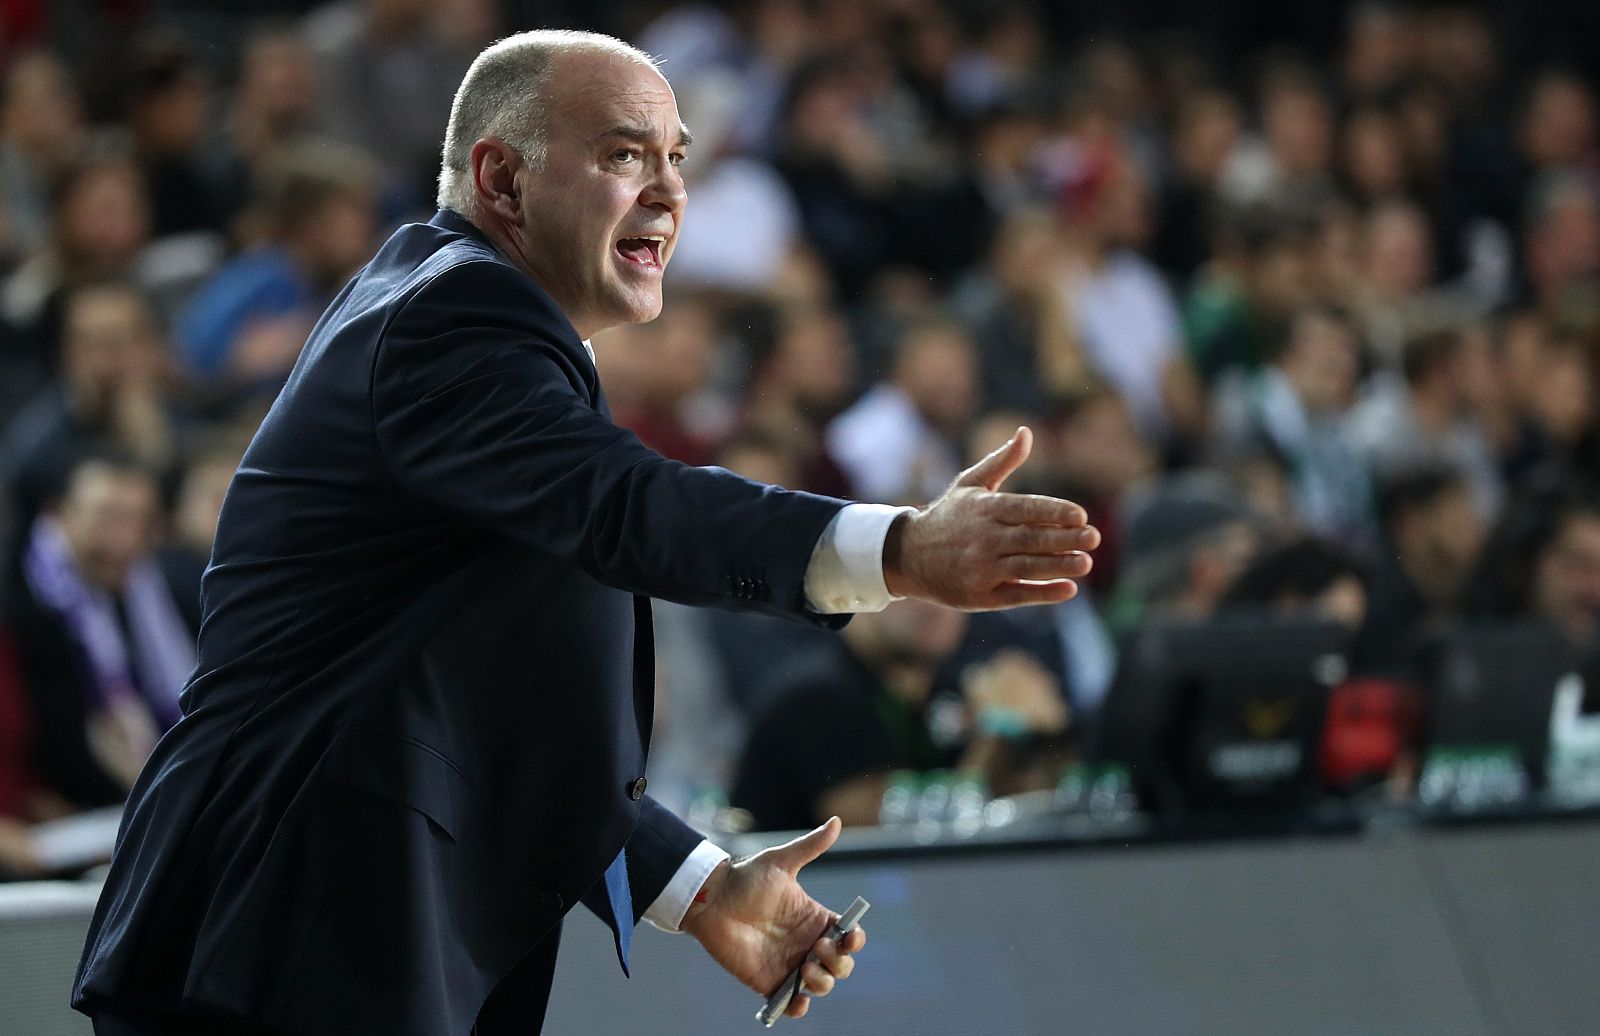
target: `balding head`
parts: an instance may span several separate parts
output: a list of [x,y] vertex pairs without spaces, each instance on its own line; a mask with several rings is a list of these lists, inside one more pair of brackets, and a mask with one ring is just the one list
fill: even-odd
[[602,34],[573,30],[537,30],[512,35],[486,48],[472,63],[455,95],[445,137],[437,198],[437,205],[470,216],[474,205],[470,150],[478,139],[495,136],[520,151],[535,169],[544,163],[547,121],[555,97],[549,86],[560,57],[582,53],[612,55],[655,68],[651,56],[615,38]]
[[652,320],[662,309],[662,277],[675,245],[687,198],[680,168],[690,142],[669,83],[645,55],[613,39],[584,33],[533,32],[497,43],[475,61],[458,94],[445,148],[440,203],[470,220],[506,259],[542,285],[582,339],[619,324]]

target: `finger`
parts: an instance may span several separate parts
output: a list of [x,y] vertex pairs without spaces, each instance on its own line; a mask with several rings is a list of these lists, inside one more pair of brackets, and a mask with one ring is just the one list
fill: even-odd
[[1072,579],[1060,579],[1044,582],[1010,582],[1002,584],[991,591],[983,607],[991,610],[1033,605],[1060,603],[1077,595],[1078,586]]
[[842,951],[836,943],[826,938],[818,941],[813,950],[817,963],[832,976],[841,980],[848,977],[854,966],[854,959],[850,954]]
[[808,1011],[811,997],[803,991],[794,995],[785,1011],[786,1015],[795,1018],[803,1017]]
[[781,867],[792,876],[807,864],[813,861],[836,842],[842,825],[838,817],[834,816],[813,831],[780,846],[767,850],[771,862]]
[[1062,554],[1076,550],[1094,550],[1100,546],[1101,535],[1095,526],[1061,527],[1050,525],[1006,525],[999,536],[1002,552],[1006,554]]
[[1000,559],[1000,568],[1006,578],[1012,580],[1049,581],[1066,578],[1075,578],[1087,575],[1092,567],[1092,558],[1081,550],[1064,554],[1056,555],[1012,555]]
[[835,979],[819,962],[807,960],[801,967],[802,986],[808,994],[819,997],[828,995],[834,987]]
[[1002,493],[990,498],[991,513],[996,520],[1012,525],[1039,525],[1069,527],[1073,528],[1085,526],[1089,519],[1083,507],[1071,501],[1041,495]]
[[954,486],[982,487],[991,490],[997,490],[1007,477],[1025,462],[1031,451],[1032,439],[1031,430],[1024,426],[1019,428],[1010,440],[958,476]]
[[838,945],[841,951],[847,954],[852,954],[858,952],[866,945],[867,935],[864,927],[859,926],[843,938]]

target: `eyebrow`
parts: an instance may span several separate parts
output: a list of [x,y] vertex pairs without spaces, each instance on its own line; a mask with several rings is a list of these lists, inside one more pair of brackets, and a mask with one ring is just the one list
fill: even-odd
[[[643,144],[649,144],[655,140],[656,135],[652,129],[643,126],[630,124],[619,124],[608,129],[600,135],[599,139],[620,138]],[[692,135],[686,127],[680,125],[677,143],[679,147],[689,147],[693,141]]]

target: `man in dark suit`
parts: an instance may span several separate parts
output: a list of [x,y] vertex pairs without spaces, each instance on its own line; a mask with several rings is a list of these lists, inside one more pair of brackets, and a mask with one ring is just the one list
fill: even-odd
[[614,928],[622,965],[638,919],[689,932],[735,977],[766,994],[803,958],[806,992],[820,996],[849,973],[865,935],[819,939],[833,915],[801,890],[795,873],[834,841],[838,822],[737,864],[643,794],[653,680],[648,597],[758,610],[832,627],[902,595],[973,609],[1068,598],[1099,538],[1075,504],[993,492],[1030,449],[1026,431],[972,470],[938,502],[911,512],[794,493],[662,459],[612,423],[585,340],[608,325],[654,318],[685,201],[678,166],[688,142],[668,86],[644,55],[603,36],[541,32],[501,41],[477,59],[458,93],[446,141],[440,212],[429,224],[403,226],[328,309],[242,462],[224,507],[204,594],[198,667],[185,693],[185,717],[160,745],[134,791],[75,986],[74,1003],[105,1033],[500,1034],[540,1028],[564,912],[580,900]]

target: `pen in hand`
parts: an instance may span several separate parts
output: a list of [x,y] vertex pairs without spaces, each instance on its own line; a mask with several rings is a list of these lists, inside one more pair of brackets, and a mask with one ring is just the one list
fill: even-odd
[[[763,1008],[758,1011],[756,1018],[766,1027],[772,1027],[783,1014],[794,997],[799,991],[803,961],[768,999]],[[847,910],[836,920],[825,936],[838,942],[854,930],[870,904],[858,895]],[[814,954],[808,954],[806,960],[815,960]]]

